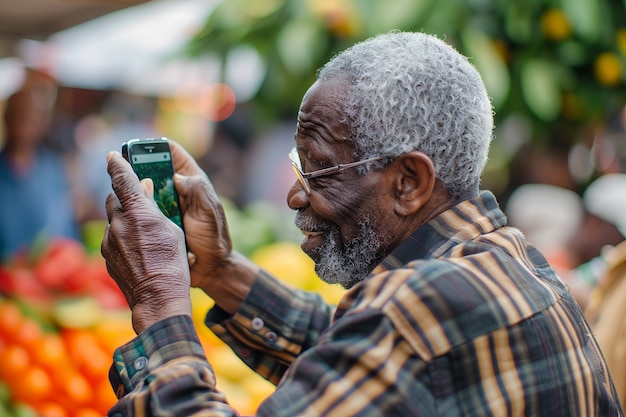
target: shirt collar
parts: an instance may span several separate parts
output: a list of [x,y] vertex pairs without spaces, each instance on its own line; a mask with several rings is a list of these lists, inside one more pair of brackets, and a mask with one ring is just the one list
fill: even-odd
[[417,229],[377,266],[374,272],[380,272],[401,267],[411,261],[418,259],[435,258],[440,256],[461,242],[473,239],[483,234],[491,232],[506,225],[507,221],[506,216],[500,208],[494,195],[488,191],[482,191],[476,198],[464,201],[439,215]]

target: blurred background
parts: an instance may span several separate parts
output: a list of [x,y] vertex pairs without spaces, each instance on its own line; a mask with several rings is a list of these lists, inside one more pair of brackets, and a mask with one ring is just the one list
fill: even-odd
[[[442,37],[470,59],[483,76],[495,110],[496,132],[482,186],[495,192],[513,225],[520,227],[558,269],[578,289],[576,268],[601,257],[604,250],[623,241],[626,230],[626,109],[626,0],[399,0],[387,1],[363,0],[75,0],[0,0],[0,110],[4,115],[0,133],[0,251],[2,257],[0,327],[0,355],[17,342],[9,329],[16,329],[14,304],[18,304],[22,319],[33,318],[50,333],[66,334],[103,327],[128,337],[127,319],[113,320],[109,312],[126,312],[114,288],[86,288],[83,281],[107,281],[98,252],[105,216],[103,203],[110,189],[104,156],[130,138],[167,136],[183,144],[205,169],[226,205],[235,247],[288,280],[299,267],[306,278],[292,284],[321,291],[331,301],[342,292],[317,285],[310,261],[297,252],[299,236],[291,225],[292,215],[286,208],[286,193],[294,180],[287,154],[292,145],[296,115],[302,95],[314,80],[315,71],[336,53],[360,40],[391,29],[424,31]],[[86,417],[93,408],[101,414],[113,399],[105,394],[89,396],[102,399],[98,407],[84,399],[69,400],[55,408],[49,394],[22,394],[9,371],[0,372],[6,391],[0,398],[13,413],[35,408],[40,415],[54,411]],[[252,379],[241,391],[245,370],[225,376],[223,385],[246,415],[270,391]],[[595,281],[585,278],[579,300],[584,308]],[[197,295],[199,322],[211,302]],[[223,348],[208,334],[203,334],[214,352]],[[79,258],[82,262],[72,270],[66,260]],[[103,351],[107,359],[114,346],[104,343]],[[76,364],[78,375],[92,375]],[[96,372],[94,382],[107,378]],[[284,264],[289,253],[292,264]]]

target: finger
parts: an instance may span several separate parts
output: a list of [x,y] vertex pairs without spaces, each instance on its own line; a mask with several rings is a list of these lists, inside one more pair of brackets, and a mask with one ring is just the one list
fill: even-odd
[[146,204],[147,201],[144,189],[129,163],[122,157],[120,153],[113,151],[107,155],[108,164],[107,169],[111,179],[112,188],[120,203],[122,208],[129,207],[138,204]]
[[107,197],[105,204],[105,209],[107,216],[107,220],[110,224],[116,210],[117,211],[121,211],[122,207],[117,196],[113,191]]
[[107,224],[101,241],[100,251],[104,258],[108,245],[109,238],[108,237],[110,228],[110,224]]
[[112,227],[108,223],[102,238],[100,248],[100,252],[106,262],[107,270],[110,276],[114,279],[115,275],[111,269],[114,256],[117,253],[115,249],[113,249],[113,245],[111,242],[112,239],[110,229]]
[[176,141],[169,140],[170,150],[172,155],[172,159],[174,167],[174,171],[186,175],[197,175],[203,172],[196,162],[194,158],[180,145]]

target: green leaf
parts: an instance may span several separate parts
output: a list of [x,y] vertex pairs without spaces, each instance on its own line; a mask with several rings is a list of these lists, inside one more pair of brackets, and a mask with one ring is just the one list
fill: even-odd
[[565,13],[571,21],[574,31],[590,42],[592,42],[598,39],[606,22],[601,17],[601,13],[600,9],[601,5],[598,0],[580,0],[576,1],[568,0],[562,0],[561,5]]
[[483,79],[488,92],[493,101],[493,105],[497,108],[503,103],[509,94],[510,86],[509,72],[504,62],[490,39],[481,32],[472,28],[468,28],[461,33],[461,37],[465,48],[464,52],[475,66],[481,75]]
[[560,91],[559,86],[558,73],[550,62],[540,59],[530,59],[522,66],[520,78],[520,82],[524,99],[530,110],[539,118],[545,121],[551,121],[556,119],[560,113]]
[[419,26],[426,20],[436,2],[433,0],[396,0],[392,3],[376,0],[357,0],[355,4],[361,15],[366,22],[366,35],[371,36],[379,33],[386,32],[393,28],[407,30],[411,27]]
[[278,54],[284,66],[290,73],[301,75],[308,74],[316,70],[316,66],[320,56],[325,52],[323,48],[327,45],[321,41],[325,36],[324,29],[317,20],[310,18],[302,19],[292,20],[285,24],[278,36],[277,43]]

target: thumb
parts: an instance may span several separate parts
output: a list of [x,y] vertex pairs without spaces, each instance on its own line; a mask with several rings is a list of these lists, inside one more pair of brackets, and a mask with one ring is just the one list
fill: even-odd
[[178,173],[175,173],[173,179],[174,177],[174,181],[175,185],[177,191],[181,197],[185,197],[188,193],[188,186],[187,182],[189,177]]
[[183,200],[188,201],[195,198],[201,198],[208,193],[214,192],[212,184],[206,175],[198,175],[188,176],[176,173],[174,175],[174,181],[176,189],[179,195]]
[[146,178],[140,181],[143,188],[144,194],[147,197],[152,200],[154,200],[154,184],[151,178]]
[[220,205],[219,198],[216,194],[212,184],[206,175],[197,175],[187,176],[175,173],[174,178],[175,186],[180,198],[180,202],[183,213],[192,213],[200,214],[214,211]]

